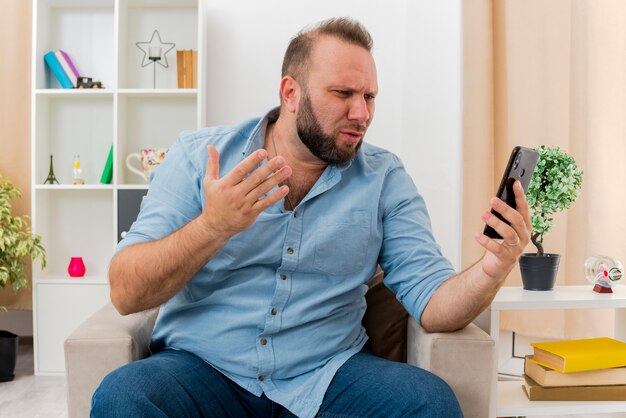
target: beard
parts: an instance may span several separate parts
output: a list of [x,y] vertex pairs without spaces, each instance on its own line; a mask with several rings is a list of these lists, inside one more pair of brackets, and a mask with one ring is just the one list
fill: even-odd
[[[296,118],[297,132],[304,145],[309,149],[311,153],[324,162],[331,164],[343,164],[353,159],[360,148],[362,144],[362,140],[355,144],[349,144],[345,147],[341,148],[337,146],[336,136],[340,133],[338,129],[333,135],[327,135],[323,130],[318,118],[314,113],[309,95],[305,94],[302,99],[301,106]],[[363,132],[365,127],[357,124],[349,128]]]

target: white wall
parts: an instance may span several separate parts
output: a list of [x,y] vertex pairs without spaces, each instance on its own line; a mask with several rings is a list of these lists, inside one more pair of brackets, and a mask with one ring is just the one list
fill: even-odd
[[399,154],[427,202],[435,234],[446,255],[458,269],[460,265],[462,180],[461,153],[461,0],[431,1],[392,0],[385,2],[370,0],[319,0],[315,1],[273,0],[207,0],[205,4],[207,24],[206,97],[207,125],[237,123],[248,118],[261,115],[270,108],[278,104],[278,88],[283,54],[291,37],[303,27],[332,16],[350,16],[363,22],[374,38],[374,53],[378,69],[379,93],[374,121],[366,137],[367,141]]

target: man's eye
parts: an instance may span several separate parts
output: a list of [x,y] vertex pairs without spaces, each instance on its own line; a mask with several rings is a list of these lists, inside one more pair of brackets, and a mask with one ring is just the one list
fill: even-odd
[[349,91],[345,90],[335,90],[336,93],[343,96],[347,96],[351,93]]
[[366,94],[364,97],[366,101],[374,101],[375,97],[375,96],[370,94]]

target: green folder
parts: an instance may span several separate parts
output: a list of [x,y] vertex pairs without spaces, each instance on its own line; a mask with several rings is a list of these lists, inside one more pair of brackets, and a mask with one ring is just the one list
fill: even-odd
[[105,184],[110,184],[112,180],[113,168],[113,145],[111,145],[107,160],[103,171],[101,176],[100,183]]

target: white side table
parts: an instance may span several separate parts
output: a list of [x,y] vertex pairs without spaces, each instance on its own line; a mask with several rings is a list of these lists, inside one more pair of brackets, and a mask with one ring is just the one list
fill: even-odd
[[[496,353],[499,339],[500,315],[501,311],[563,309],[615,308],[616,312],[614,327],[615,331],[614,338],[626,341],[626,287],[617,285],[612,294],[600,294],[593,292],[591,284],[581,286],[557,286],[553,291],[527,291],[519,287],[504,287],[499,290],[490,307],[490,334],[496,344]],[[493,390],[491,410],[497,412],[490,415],[501,417],[524,416],[603,413],[626,412],[626,401],[529,401],[522,388],[520,381],[497,382],[497,358],[496,361]]]

